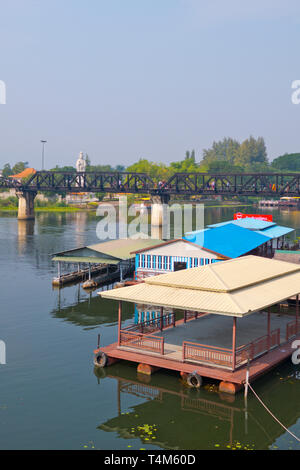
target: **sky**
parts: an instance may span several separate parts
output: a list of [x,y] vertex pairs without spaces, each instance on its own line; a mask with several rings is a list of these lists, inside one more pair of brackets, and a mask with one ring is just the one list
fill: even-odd
[[292,82],[300,79],[300,2],[296,0],[253,0],[247,3],[233,0],[84,0],[0,0],[0,80],[6,85],[6,104],[0,104],[0,169],[6,162],[28,161],[30,166],[41,169],[42,139],[47,140],[45,151],[45,168],[74,164],[80,151],[88,154],[92,164],[128,165],[142,158],[167,163],[185,158],[185,150],[195,149],[197,160],[201,160],[203,149],[209,148],[215,140],[231,137],[241,141],[251,136],[264,136],[270,160],[284,153],[300,152],[299,130],[300,106],[291,102]]

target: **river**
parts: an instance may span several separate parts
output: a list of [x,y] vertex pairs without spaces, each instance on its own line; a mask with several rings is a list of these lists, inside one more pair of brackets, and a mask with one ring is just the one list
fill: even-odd
[[[300,449],[300,445],[271,418],[253,396],[249,395],[247,413],[244,404],[243,393],[233,397],[219,394],[215,387],[206,386],[199,391],[188,389],[179,379],[177,374],[159,371],[149,379],[137,377],[136,366],[123,363],[95,372],[92,362],[99,332],[104,345],[116,340],[117,309],[114,302],[101,299],[95,292],[88,294],[78,284],[60,290],[52,288],[51,280],[56,274],[56,266],[51,260],[51,253],[97,242],[96,233],[97,217],[87,212],[71,213],[38,213],[35,222],[18,222],[15,215],[0,214],[1,301],[0,338],[6,345],[6,365],[0,365],[0,449],[9,449],[233,449]],[[300,368],[288,361],[255,383],[254,388],[278,418],[300,437]],[[300,211],[281,211],[269,209],[277,223],[297,228],[297,236],[300,236]],[[205,209],[205,224],[218,222],[232,218],[234,207],[217,207]],[[128,323],[133,317],[133,305],[125,305],[124,316]]]

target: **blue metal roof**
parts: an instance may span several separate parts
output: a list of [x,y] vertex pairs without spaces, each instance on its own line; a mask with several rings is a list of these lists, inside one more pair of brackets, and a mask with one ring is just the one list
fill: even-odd
[[232,224],[251,230],[262,230],[269,227],[274,226],[277,224],[274,222],[264,221],[259,219],[249,218],[243,218],[245,219],[232,220],[219,223],[210,225],[207,226],[210,228],[215,228],[230,224]]
[[275,239],[285,235],[289,233],[294,231],[294,229],[292,228],[276,225],[271,227],[270,227],[263,230],[256,231],[256,233],[261,233],[259,234],[265,235],[273,239]]
[[216,253],[223,255],[229,258],[236,258],[249,252],[260,246],[270,240],[270,237],[261,233],[244,228],[232,223],[228,223],[228,224],[208,230],[195,232],[194,238],[196,239],[192,240],[190,238],[184,237],[185,238]]

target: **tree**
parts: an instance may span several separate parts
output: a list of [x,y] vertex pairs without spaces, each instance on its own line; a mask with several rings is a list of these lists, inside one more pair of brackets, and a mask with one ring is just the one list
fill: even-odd
[[275,170],[292,171],[300,171],[300,153],[286,154],[288,153],[285,154],[280,156],[276,158],[272,161],[271,165]]
[[211,149],[203,149],[203,158],[202,163],[209,163],[215,160],[223,160],[228,161],[234,163],[239,154],[240,143],[232,138],[224,138],[223,140],[218,142],[214,141]]
[[13,173],[11,174],[16,174],[20,173],[25,170],[28,166],[28,162],[18,162],[13,166],[12,171]]
[[4,166],[2,173],[3,177],[7,177],[13,174],[13,172],[9,163],[6,163]]
[[223,168],[222,165],[216,166],[215,162],[227,162],[231,165],[223,166],[223,167],[228,169],[231,167],[239,172],[239,167],[247,171],[266,171],[268,167],[267,153],[265,143],[263,138],[259,136],[256,140],[253,136],[251,136],[240,144],[238,141],[231,138],[224,138],[222,141],[214,142],[210,149],[204,149],[203,154],[203,159],[201,162],[201,167],[206,167],[211,172],[212,164],[217,168]]

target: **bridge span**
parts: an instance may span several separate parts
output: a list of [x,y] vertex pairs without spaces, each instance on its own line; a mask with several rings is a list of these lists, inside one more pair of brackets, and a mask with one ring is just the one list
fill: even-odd
[[[15,188],[19,201],[19,217],[30,218],[34,217],[33,208],[33,202],[37,192],[49,191],[54,193],[65,192],[88,192],[148,194],[163,202],[167,202],[172,195],[191,196],[203,195],[201,196],[221,195],[229,197],[238,196],[274,197],[288,196],[300,197],[300,173],[202,173],[198,172],[192,173],[176,173],[165,181],[155,181],[148,173],[125,172],[76,172],[54,171],[38,171],[24,181],[8,178],[0,178],[0,188]],[[20,214],[20,206],[24,214]]]

